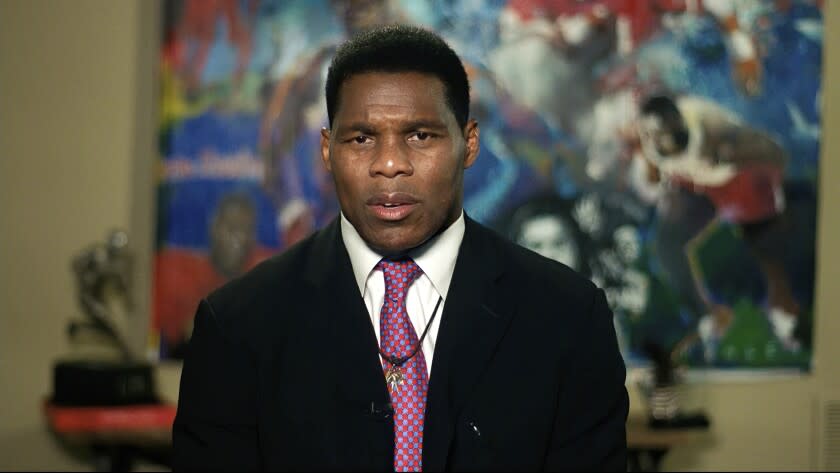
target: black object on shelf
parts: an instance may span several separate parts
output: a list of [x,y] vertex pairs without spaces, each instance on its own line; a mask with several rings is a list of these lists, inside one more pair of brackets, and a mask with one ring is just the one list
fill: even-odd
[[148,363],[123,361],[118,362],[86,360],[70,360],[56,362],[53,367],[53,392],[51,403],[61,406],[114,406],[138,404],[150,404],[158,402],[154,382],[152,365]]

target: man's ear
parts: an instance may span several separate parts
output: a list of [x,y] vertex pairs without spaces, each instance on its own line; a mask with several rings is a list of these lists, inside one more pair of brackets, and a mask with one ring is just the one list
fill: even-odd
[[325,127],[321,129],[320,148],[321,158],[327,170],[331,172],[331,163],[329,158],[330,152],[330,130]]
[[476,120],[470,118],[464,130],[464,134],[466,143],[465,150],[464,169],[468,168],[472,166],[478,156],[480,148],[480,142],[479,138],[480,132],[478,124]]

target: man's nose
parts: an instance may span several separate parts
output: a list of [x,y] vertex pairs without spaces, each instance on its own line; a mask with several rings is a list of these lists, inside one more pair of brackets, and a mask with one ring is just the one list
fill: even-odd
[[403,140],[398,138],[387,138],[381,140],[375,151],[376,155],[370,166],[370,173],[371,177],[375,177],[379,175],[389,178],[393,178],[399,175],[413,175],[413,168],[407,143]]

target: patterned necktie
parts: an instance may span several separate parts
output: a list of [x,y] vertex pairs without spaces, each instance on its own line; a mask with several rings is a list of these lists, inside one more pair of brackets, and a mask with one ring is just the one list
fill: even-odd
[[[400,381],[387,383],[394,412],[395,444],[394,457],[394,471],[422,472],[422,452],[424,415],[428,385],[426,362],[422,350],[418,345],[418,336],[409,318],[406,308],[406,295],[411,284],[423,272],[412,259],[394,261],[381,260],[377,267],[383,271],[385,282],[385,298],[380,317],[380,350],[391,359],[409,356],[416,347],[416,354],[399,366],[401,377]],[[389,381],[394,378],[386,373],[394,369],[389,361],[383,359],[383,368]]]

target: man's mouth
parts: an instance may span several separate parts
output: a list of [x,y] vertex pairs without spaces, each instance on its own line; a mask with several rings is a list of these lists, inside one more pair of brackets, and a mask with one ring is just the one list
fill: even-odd
[[385,221],[398,221],[404,219],[415,209],[418,204],[418,199],[411,195],[406,193],[381,193],[370,198],[366,203],[376,217]]

